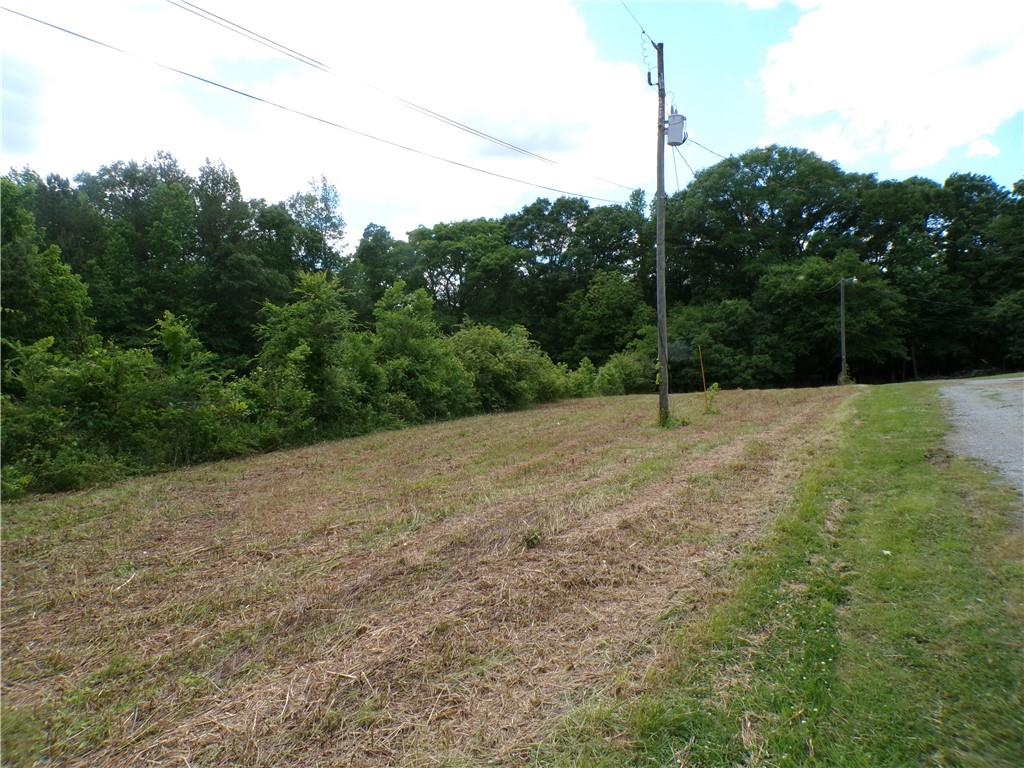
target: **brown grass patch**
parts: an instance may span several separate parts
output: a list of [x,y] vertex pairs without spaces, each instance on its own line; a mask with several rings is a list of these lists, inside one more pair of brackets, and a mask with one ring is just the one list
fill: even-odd
[[676,397],[673,406],[692,426],[665,431],[654,426],[654,399],[647,397],[584,400],[508,415],[481,417],[206,466],[95,491],[8,504],[3,553],[4,702],[38,725],[40,755],[70,765],[436,764],[445,758],[520,763],[552,722],[582,700],[636,685],[652,664],[662,632],[704,610],[725,564],[772,523],[837,405],[850,394],[840,389],[720,393],[719,415],[705,416],[699,396]]

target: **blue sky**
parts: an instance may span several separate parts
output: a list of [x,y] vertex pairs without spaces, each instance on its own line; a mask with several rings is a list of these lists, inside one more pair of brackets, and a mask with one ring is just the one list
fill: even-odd
[[[331,65],[333,74],[320,73],[159,0],[10,0],[11,7],[129,50],[128,58],[4,13],[3,60],[3,165],[71,175],[119,160],[140,159],[168,150],[193,172],[208,158],[236,170],[246,195],[281,201],[321,174],[338,187],[352,248],[367,222],[383,224],[400,236],[417,224],[503,214],[551,192],[488,176],[388,146],[202,85],[152,66],[156,60],[403,145],[506,176],[606,199],[624,199],[628,192],[604,179],[653,190],[655,93],[648,85],[639,29],[619,2],[436,0],[430,3],[396,0],[338,3],[292,0],[287,5],[236,0],[199,0],[195,3]],[[921,174],[942,181],[951,171],[981,172],[1008,187],[1024,173],[1024,3],[974,0],[969,8],[940,0],[704,0],[659,3],[633,1],[629,6],[655,39],[665,42],[668,90],[688,122],[691,137],[726,155],[769,143],[802,145],[849,169],[895,179]],[[451,129],[399,105],[396,94],[555,160],[545,164]],[[691,143],[682,152],[698,171],[718,159]],[[681,187],[692,178],[681,162],[676,166]],[[666,186],[674,191],[675,174],[669,161]]]
[[[760,136],[763,119],[763,100],[755,81],[768,47],[786,40],[788,31],[799,15],[795,7],[787,5],[770,12],[753,11],[741,4],[700,2],[677,3],[631,3],[630,8],[654,40],[665,44],[666,80],[669,98],[688,119],[688,128],[695,138],[722,154],[738,153],[755,146]],[[656,76],[654,54],[633,21],[618,2],[582,3],[581,12],[598,47],[610,58],[651,66],[652,78]],[[684,148],[683,153],[695,168],[716,162],[717,158],[696,147]],[[648,49],[646,63],[642,56],[641,43]]]
[[[795,132],[766,125],[766,100],[760,77],[770,49],[787,42],[805,11],[793,3],[692,0],[688,2],[631,2],[628,6],[654,40],[665,43],[666,81],[680,112],[687,115],[692,136],[726,156],[765,143],[766,137],[784,144]],[[1007,188],[1024,176],[1024,86],[1011,68],[1005,68],[997,79],[980,79],[975,86],[989,90],[994,99],[1016,99],[1018,109],[987,136],[998,152],[997,156],[968,155],[969,143],[952,147],[941,160],[912,167],[893,166],[890,155],[876,151],[854,161],[822,154],[829,160],[838,160],[846,170],[877,174],[881,178],[904,178],[916,174],[941,181],[956,171],[988,175]],[[626,62],[644,62],[640,48],[642,35],[619,2],[583,2],[579,9],[595,42],[604,55]],[[857,29],[835,29],[846,37],[862,33],[863,57],[879,58],[882,54],[872,47],[871,31],[887,21],[880,5],[862,1],[864,25]],[[917,34],[914,25],[898,33],[913,52],[929,58],[943,56],[941,40]],[[1024,35],[1020,13],[1009,1],[994,5],[985,20],[1006,23],[1006,31]],[[949,7],[950,33],[955,34],[954,20],[965,15],[965,7],[937,0],[930,4],[901,0],[922,14],[942,12]],[[942,94],[942,83],[921,79],[919,85],[932,91],[937,102],[947,100],[944,109],[949,121],[960,120],[956,101]],[[718,160],[695,146],[683,150],[695,168]],[[977,44],[982,51],[991,43],[983,36]],[[835,62],[823,61],[822,66],[835,66]],[[647,55],[653,70],[654,57]]]

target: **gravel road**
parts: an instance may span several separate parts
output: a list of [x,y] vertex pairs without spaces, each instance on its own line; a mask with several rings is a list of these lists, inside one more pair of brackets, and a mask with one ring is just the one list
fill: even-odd
[[963,380],[949,383],[940,389],[947,403],[953,429],[950,435],[950,447],[955,453],[983,460],[996,468],[1021,492],[1024,506],[1024,377],[1006,377],[1008,378]]

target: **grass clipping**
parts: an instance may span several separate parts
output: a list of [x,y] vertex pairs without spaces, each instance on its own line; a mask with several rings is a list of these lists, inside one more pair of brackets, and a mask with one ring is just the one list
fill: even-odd
[[547,765],[797,766],[900,766],[913,765],[1018,766],[1024,751],[1024,652],[1022,536],[1014,521],[1017,495],[971,464],[939,457],[946,426],[933,388],[916,384],[874,388],[856,400],[857,411],[838,450],[829,451],[805,478],[793,504],[772,535],[737,563],[738,590],[699,627],[688,627],[664,653],[664,661],[636,695],[577,710],[537,760]]
[[720,577],[729,562],[771,528],[834,412],[850,393],[830,389],[721,393],[722,415],[704,416],[701,395],[673,397],[672,411],[691,420],[687,430],[662,430],[653,423],[651,397],[601,398],[370,436],[130,481],[103,489],[6,504],[3,550],[4,758],[14,766],[44,761],[66,765],[434,765],[447,762],[521,764],[532,758],[561,719],[587,701],[615,697],[656,665],[665,632],[701,617],[727,586]]

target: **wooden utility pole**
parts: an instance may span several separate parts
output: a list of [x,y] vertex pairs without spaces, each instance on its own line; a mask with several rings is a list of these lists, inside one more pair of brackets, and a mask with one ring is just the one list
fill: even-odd
[[665,269],[665,194],[664,171],[665,131],[665,102],[666,94],[664,74],[663,42],[655,45],[657,53],[658,93],[657,195],[656,204],[656,294],[658,337],[659,375],[660,388],[659,397],[659,425],[666,426],[670,420],[668,393],[669,393]]
[[839,384],[847,384],[849,379],[847,365],[846,346],[845,300],[845,288],[846,278],[840,279],[840,333],[841,355],[841,369],[839,377]]
[[710,413],[711,408],[707,389],[705,372],[702,354],[702,349],[700,345],[698,345],[698,349],[702,381],[702,386],[704,394],[705,404],[705,412]]

